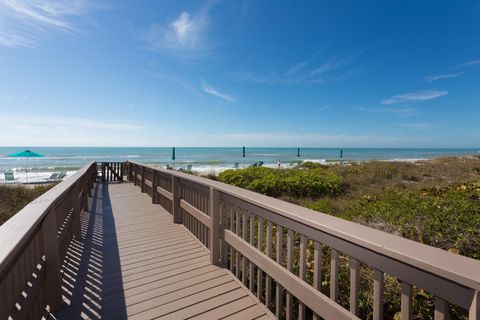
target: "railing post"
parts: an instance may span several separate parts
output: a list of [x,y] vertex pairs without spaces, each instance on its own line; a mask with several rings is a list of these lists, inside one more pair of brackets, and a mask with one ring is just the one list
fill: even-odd
[[223,262],[220,259],[220,221],[220,212],[219,208],[220,204],[219,195],[219,191],[210,186],[210,199],[209,204],[210,222],[211,220],[209,236],[210,252],[210,262],[214,265],[221,266]]
[[104,183],[105,181],[106,167],[104,162],[102,162],[102,182]]
[[57,226],[55,213],[55,209],[52,209],[47,215],[42,225],[43,245],[45,256],[45,261],[46,273],[44,283],[48,285],[44,285],[44,293],[45,301],[50,307],[50,311],[54,311],[59,309],[62,303],[61,280],[60,271],[59,248],[57,234]]
[[180,197],[178,185],[178,178],[173,175],[172,176],[172,194],[173,198],[172,205],[172,210],[173,222],[179,224],[183,223],[180,208]]
[[[73,188],[72,193],[71,199],[72,199],[73,214],[72,221],[72,229],[73,235],[77,240],[81,240],[81,210],[80,201],[83,201],[83,199],[79,199],[81,187],[80,189],[80,182],[77,182]],[[86,190],[84,190],[85,194]]]
[[120,165],[120,181],[123,182],[124,178],[124,167],[126,163],[125,162],[121,162]]
[[469,320],[480,320],[480,291],[478,290],[476,290],[473,297],[471,305],[469,311]]
[[135,163],[134,167],[134,171],[133,169],[134,173],[133,173],[134,175],[133,180],[135,187],[137,184],[137,166]]
[[143,165],[141,168],[141,192],[144,193],[145,191],[145,168]]
[[156,171],[152,169],[152,203],[157,203],[157,178]]

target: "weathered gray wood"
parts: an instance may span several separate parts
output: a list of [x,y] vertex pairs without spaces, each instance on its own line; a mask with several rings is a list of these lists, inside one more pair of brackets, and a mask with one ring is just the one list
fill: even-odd
[[[257,267],[257,298],[262,301],[263,295],[264,285],[263,272],[260,268]],[[258,226],[257,237],[258,241],[257,243],[257,247],[262,253],[263,251],[264,244],[263,237],[264,239],[263,233],[264,227],[263,220],[262,218],[258,218]]]
[[[241,259],[242,268],[241,266],[242,278],[242,282],[246,287],[247,285],[248,278],[247,275],[247,261],[246,257],[242,254]],[[247,239],[247,227],[248,229],[247,222],[247,212],[243,210],[242,215],[242,238],[246,243]]]
[[239,237],[226,229],[225,234],[225,241],[238,250],[250,260],[267,273],[271,275],[273,279],[303,302],[310,308],[322,317],[329,319],[359,319],[354,315],[344,309],[334,302],[328,297],[324,295],[305,282],[299,281],[297,277],[277,263],[266,257],[258,251],[258,249],[245,242]]
[[478,290],[476,290],[469,309],[469,320],[480,320],[480,291]]
[[[77,270],[73,261],[69,265],[75,273],[66,275],[64,284],[68,290],[77,293],[70,306],[63,309],[55,316],[59,319],[95,318],[116,319],[172,318],[197,317],[208,313],[214,319],[231,314],[238,308],[251,308],[256,311],[257,316],[268,315],[265,308],[225,269],[214,266],[210,263],[210,255],[207,249],[199,244],[183,225],[173,223],[170,214],[158,205],[152,204],[147,194],[142,194],[131,184],[111,184],[104,199],[111,199],[111,206],[104,207],[100,202],[94,203],[94,211],[84,213],[90,219],[94,219],[90,225],[86,220],[87,236],[80,254],[83,262]],[[203,203],[202,208],[209,208],[213,208]],[[101,240],[102,246],[94,245]]]
[[[304,281],[305,281],[306,264],[306,250],[307,240],[305,236],[301,234],[300,236],[299,255],[299,278]],[[305,319],[305,306],[300,300],[299,302],[298,319],[303,320]]]
[[350,312],[358,316],[359,312],[359,303],[360,283],[360,264],[358,260],[352,257],[350,260]]
[[[480,277],[478,273],[478,262],[467,258],[452,254],[372,229],[316,212],[245,190],[231,186],[215,181],[205,180],[199,177],[173,172],[172,174],[203,187],[214,186],[222,192],[222,198],[237,204],[263,218],[303,234],[312,239],[334,248],[369,265],[422,288],[434,294],[452,302],[468,310],[475,291],[479,289]],[[462,269],[461,274],[457,271]]]
[[76,239],[81,240],[81,216],[80,203],[81,205],[78,195],[79,197],[80,191],[80,187],[79,183],[76,183],[73,188],[71,196],[71,201],[72,201],[71,205],[73,209],[72,224],[72,230],[73,235]]
[[401,319],[404,320],[411,320],[413,317],[413,286],[405,282],[401,282]]
[[[211,217],[207,215],[189,203],[182,199],[180,201],[180,207],[184,210],[186,211],[193,217],[201,223],[206,226],[212,225],[211,224]],[[195,234],[198,235],[199,233],[198,225]],[[218,212],[218,207],[217,210]],[[217,222],[218,224],[218,219]]]
[[57,226],[55,217],[55,213],[53,210],[48,213],[41,227],[43,242],[43,247],[45,251],[45,263],[46,275],[45,282],[49,285],[44,288],[45,299],[53,311],[58,310],[62,303],[61,281],[60,274],[60,259],[58,249],[59,247],[57,235]]
[[[289,229],[287,231],[287,270],[293,273],[293,231]],[[286,319],[288,320],[292,319],[293,313],[293,297],[291,293],[290,293],[287,288],[286,297]]]
[[181,215],[180,206],[180,200],[179,185],[178,178],[172,175],[171,179],[172,179],[172,208],[172,212],[173,222],[178,224],[182,224],[183,223],[182,218],[183,220],[183,216]]
[[[241,218],[240,220],[241,216],[240,209],[237,207],[235,207],[235,234],[241,236],[240,232]],[[235,250],[235,276],[240,279],[240,254],[238,250]]]
[[[266,253],[267,257],[271,258],[272,256],[272,222],[268,220],[267,224],[266,235]],[[265,305],[269,308],[271,307],[272,299],[272,280],[268,273],[266,275],[266,281],[265,286],[266,292],[265,301]]]
[[[281,225],[276,225],[276,261],[281,267],[283,264],[283,229]],[[283,299],[282,288],[279,282],[280,281],[276,281],[276,286],[275,295],[276,293],[275,302],[275,314],[279,319],[282,313],[283,305]],[[270,274],[268,271],[263,268],[261,268],[269,274]]]
[[379,320],[383,319],[383,304],[384,282],[384,274],[381,270],[375,269],[374,271],[374,275],[373,298],[373,319],[375,320]]
[[[249,221],[249,243],[254,246],[255,228],[255,216],[252,214],[250,214]],[[249,288],[252,293],[254,290],[255,277],[254,272],[254,264],[250,262],[249,263]]]
[[339,255],[338,251],[332,248],[331,251],[331,257],[330,288],[330,298],[335,301],[339,300],[338,299],[338,289],[339,283],[338,279],[339,273]]
[[219,194],[218,190],[211,188],[210,191],[210,203],[209,207],[210,211],[209,213],[210,215],[209,219],[210,225],[209,241],[210,247],[210,262],[214,265],[221,266],[222,264],[220,257],[220,226],[221,228]]
[[435,297],[434,306],[435,306],[434,315],[434,319],[437,320],[448,320],[449,318],[449,309],[448,302],[438,297]]
[[[314,262],[313,286],[315,289],[321,291],[322,267],[323,258],[322,247],[320,243],[316,241],[314,241],[314,257],[313,264]],[[318,320],[319,319],[318,315],[314,312],[313,317],[314,320]]]

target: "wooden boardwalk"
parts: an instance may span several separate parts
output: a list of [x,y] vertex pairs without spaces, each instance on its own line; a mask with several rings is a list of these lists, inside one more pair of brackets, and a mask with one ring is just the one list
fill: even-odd
[[65,306],[54,315],[59,319],[206,319],[270,319],[272,315],[229,271],[209,264],[209,251],[180,224],[173,224],[171,215],[158,205],[152,205],[150,196],[140,193],[139,188],[128,182],[118,184],[96,184],[91,202],[91,210],[84,213],[82,219],[82,241],[73,241],[68,251],[67,262],[63,267],[62,288]]

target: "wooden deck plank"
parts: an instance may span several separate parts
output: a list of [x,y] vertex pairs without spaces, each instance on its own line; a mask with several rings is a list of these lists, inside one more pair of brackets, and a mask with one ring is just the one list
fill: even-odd
[[151,199],[130,183],[97,185],[91,202],[92,209],[82,217],[82,236],[84,240],[72,242],[64,265],[63,280],[62,278],[65,307],[56,313],[57,319],[152,319],[156,318],[179,319],[194,317],[198,319],[217,319],[238,314],[243,314],[242,320],[251,319],[261,316],[271,316],[249,291],[226,270],[210,264],[208,251],[187,230],[183,225],[173,224],[171,215],[159,206],[151,203]]

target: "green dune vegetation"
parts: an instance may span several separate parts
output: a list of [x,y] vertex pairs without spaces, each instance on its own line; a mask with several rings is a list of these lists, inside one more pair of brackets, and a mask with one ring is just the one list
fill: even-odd
[[[349,220],[426,244],[476,259],[480,259],[480,156],[469,157],[449,157],[411,163],[403,162],[372,161],[360,163],[349,163],[326,165],[308,162],[291,169],[275,169],[256,167],[222,172],[217,179],[227,183],[275,197],[331,215]],[[394,277],[385,276],[385,318],[394,319],[399,318],[400,302],[400,284]],[[362,264],[362,277],[361,318],[372,318],[373,271]],[[415,289],[415,319],[430,319],[433,314],[433,299],[430,294],[420,289]],[[348,307],[349,257],[342,255],[340,273],[340,303]],[[329,250],[324,250],[322,291],[327,295],[329,288]],[[451,319],[465,319],[465,313],[452,305]],[[307,262],[308,276],[312,274],[312,266]],[[312,247],[307,249],[307,258],[313,251]]]
[[46,185],[42,185],[31,188],[20,185],[0,185],[0,226],[11,217],[19,211],[29,203],[48,190],[55,185],[53,184],[48,184]]

